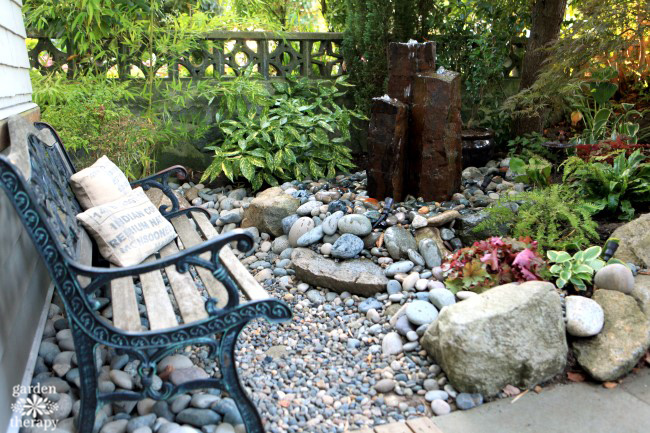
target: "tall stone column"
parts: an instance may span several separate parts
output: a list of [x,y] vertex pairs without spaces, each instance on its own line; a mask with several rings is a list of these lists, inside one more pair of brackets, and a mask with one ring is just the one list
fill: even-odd
[[420,196],[429,201],[440,201],[449,199],[453,193],[459,191],[462,165],[461,123],[460,114],[460,78],[458,73],[443,70],[437,73],[435,69],[436,46],[434,42],[419,43],[411,40],[407,43],[390,43],[388,50],[389,65],[388,94],[373,100],[368,142],[369,155],[368,178],[368,192],[370,196],[379,199],[389,196],[401,202],[408,194]]
[[369,128],[368,147],[371,152],[367,168],[368,190],[370,195],[378,199],[390,197],[400,201],[405,197],[404,184],[405,154],[408,137],[408,106],[397,100],[385,96],[380,98],[374,98],[372,105],[372,115]]
[[462,150],[461,133],[462,125],[460,113],[461,105],[461,84],[460,75],[455,72],[442,70],[438,73],[419,74],[415,77],[413,89],[413,101],[411,109],[410,138],[406,168],[407,177],[406,188],[408,193],[422,197],[426,200],[446,201],[456,192],[460,190],[462,166]]
[[413,82],[417,74],[424,73],[435,72],[436,54],[436,46],[435,42],[418,43],[414,41],[404,43],[390,43],[388,49],[389,73],[387,95],[408,105],[412,102],[413,88]]

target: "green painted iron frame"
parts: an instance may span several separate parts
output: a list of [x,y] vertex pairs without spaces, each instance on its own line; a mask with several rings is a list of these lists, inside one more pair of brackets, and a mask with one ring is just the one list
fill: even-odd
[[[170,256],[135,266],[120,268],[106,268],[82,265],[78,260],[81,227],[75,217],[81,209],[67,182],[75,169],[55,132],[48,124],[36,123],[37,129],[49,128],[57,139],[53,146],[48,146],[33,136],[28,137],[33,175],[28,183],[16,167],[0,155],[0,187],[5,191],[44,261],[64,305],[74,340],[81,385],[81,405],[77,428],[82,433],[91,433],[95,427],[95,415],[101,403],[126,400],[138,400],[147,397],[161,401],[193,389],[216,388],[226,391],[234,401],[249,433],[264,432],[260,415],[242,387],[236,369],[234,351],[238,335],[249,321],[260,317],[275,322],[290,320],[293,314],[284,302],[274,299],[252,301],[239,305],[239,288],[220,263],[219,254],[221,248],[236,240],[239,251],[248,251],[253,245],[252,236],[243,230],[235,230]],[[228,300],[224,308],[217,308],[215,298],[206,300],[207,319],[159,331],[125,332],[103,321],[97,312],[100,303],[96,300],[97,293],[112,280],[159,270],[172,265],[183,274],[192,266],[207,268],[226,287]],[[158,360],[188,345],[206,345],[209,349],[209,357],[214,358],[219,366],[220,377],[192,381],[176,386],[168,382],[154,382]],[[95,361],[95,349],[101,343],[140,361],[138,372],[142,385],[142,390],[99,393],[97,386],[98,371]],[[167,219],[202,208],[179,209],[179,204],[167,182],[172,173],[187,174],[184,168],[176,166],[149,177],[132,183],[146,189],[159,187],[170,199],[173,205],[159,208]],[[78,277],[85,277],[91,281],[83,288]],[[203,253],[210,253],[209,259],[200,257]]]

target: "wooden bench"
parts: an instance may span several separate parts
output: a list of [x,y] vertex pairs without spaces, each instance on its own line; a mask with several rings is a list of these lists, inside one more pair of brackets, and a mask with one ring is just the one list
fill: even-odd
[[[67,182],[75,169],[53,129],[44,123],[35,123],[37,129],[49,128],[57,140],[49,147],[32,134],[29,138],[32,177],[28,182],[7,159],[0,155],[0,183],[42,257],[64,305],[74,340],[81,385],[81,404],[78,426],[80,433],[93,432],[96,411],[103,402],[150,398],[161,400],[198,388],[218,388],[226,392],[236,403],[248,432],[263,432],[261,418],[240,384],[236,369],[234,353],[237,337],[247,323],[258,317],[274,322],[291,319],[291,311],[284,302],[270,297],[239,261],[229,245],[235,242],[239,251],[248,251],[253,245],[252,234],[237,229],[220,236],[210,222],[204,209],[193,207],[182,208],[183,199],[176,196],[167,183],[172,174],[187,175],[184,168],[176,166],[131,184],[143,187],[152,199],[161,203],[160,210],[176,229],[179,237],[139,265],[124,268],[111,266],[97,254],[97,247],[74,217],[82,211]],[[206,345],[220,370],[218,376],[175,385],[166,381],[155,387],[158,362],[166,356],[189,345]],[[139,390],[102,393],[98,391],[94,349],[101,343],[140,361],[138,372],[143,386]],[[112,321],[101,315],[99,297],[109,298],[112,306]],[[139,311],[135,288],[139,283],[146,311]],[[249,300],[241,304],[240,289]]]

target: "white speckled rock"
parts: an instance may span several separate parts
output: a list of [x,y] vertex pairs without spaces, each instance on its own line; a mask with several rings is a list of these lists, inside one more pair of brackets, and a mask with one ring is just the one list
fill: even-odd
[[314,222],[311,218],[307,217],[301,217],[293,224],[289,232],[289,242],[292,247],[296,247],[297,245],[298,239],[306,233],[314,228]]
[[596,335],[602,330],[604,323],[604,313],[602,308],[598,303],[591,299],[580,296],[567,296],[565,300],[566,304],[566,326],[567,332],[571,335],[579,337],[590,337]]

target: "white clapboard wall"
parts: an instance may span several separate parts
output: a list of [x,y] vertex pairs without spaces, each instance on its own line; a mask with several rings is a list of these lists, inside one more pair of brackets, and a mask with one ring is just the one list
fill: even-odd
[[[17,428],[11,426],[11,405],[14,401],[11,390],[17,385],[29,385],[44,320],[43,312],[50,290],[49,278],[43,264],[5,194],[0,189],[0,432],[16,432]],[[31,98],[32,89],[29,77],[29,64],[25,40],[25,29],[21,12],[22,0],[0,0],[0,150],[8,145],[6,120],[9,116],[19,114],[25,115],[33,121],[35,112],[38,117],[38,110]]]

